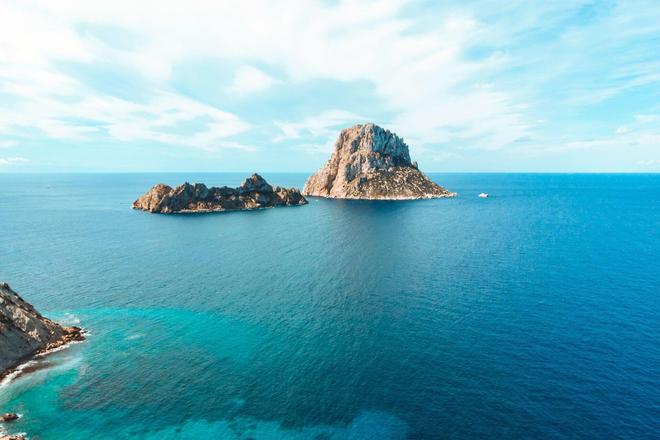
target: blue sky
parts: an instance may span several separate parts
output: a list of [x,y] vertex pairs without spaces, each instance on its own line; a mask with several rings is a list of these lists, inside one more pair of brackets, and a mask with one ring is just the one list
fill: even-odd
[[4,1],[0,3],[0,172],[133,171],[314,171],[327,159],[340,128],[371,121],[397,133],[409,143],[411,155],[425,171],[660,172],[660,9],[656,1],[512,1],[446,2],[402,1],[176,1]]

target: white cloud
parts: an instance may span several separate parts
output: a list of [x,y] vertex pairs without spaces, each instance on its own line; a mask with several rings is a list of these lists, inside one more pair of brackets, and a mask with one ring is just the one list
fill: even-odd
[[8,165],[28,162],[28,159],[27,159],[23,157],[9,157],[5,158],[0,158],[0,165]]
[[330,109],[313,116],[309,116],[298,122],[275,122],[275,125],[281,130],[282,134],[273,139],[274,142],[280,142],[284,140],[289,140],[298,139],[303,136],[308,137],[320,137],[337,136],[339,127],[343,128],[360,123],[369,122],[363,117],[354,113],[338,109]]
[[[163,68],[167,72],[171,67],[171,60],[151,57],[141,52],[124,52],[107,47],[97,40],[87,38],[76,31],[74,26],[87,21],[76,13],[66,14],[65,9],[76,5],[63,3],[63,10],[50,10],[37,2],[0,3],[0,92],[12,97],[14,103],[0,107],[0,133],[19,133],[25,129],[36,128],[52,139],[87,141],[106,135],[121,141],[152,141],[213,151],[227,148],[255,150],[250,146],[226,139],[249,129],[250,125],[236,115],[176,93],[163,91],[156,87],[145,91],[152,96],[146,103],[138,103],[108,95],[83,84],[69,73],[60,70],[55,66],[62,61],[83,63],[106,62],[123,63],[140,71]],[[184,131],[185,125],[197,122],[197,126],[191,131]],[[94,23],[107,22],[104,17],[89,20]]]
[[[235,115],[180,95],[168,92],[156,92],[153,98],[144,105],[102,94],[94,94],[74,96],[71,103],[65,102],[46,94],[37,95],[27,101],[23,101],[13,109],[0,110],[0,132],[10,132],[14,129],[27,128],[37,128],[53,139],[76,140],[90,140],[105,133],[120,141],[151,141],[212,151],[229,148],[255,149],[236,142],[229,142],[225,139],[249,129],[250,125]],[[198,123],[191,132],[181,132],[181,127],[188,123]]]
[[[48,69],[51,59],[102,60],[118,63],[139,71],[160,88],[166,83],[176,65],[190,59],[219,59],[241,64],[227,90],[237,93],[251,93],[265,90],[274,85],[277,80],[250,65],[254,61],[273,66],[283,73],[287,81],[298,82],[317,79],[363,82],[370,85],[384,105],[382,109],[398,115],[393,122],[401,134],[413,136],[425,143],[442,142],[455,137],[482,137],[484,145],[494,148],[526,134],[527,130],[518,102],[504,91],[470,86],[478,76],[492,71],[501,65],[503,57],[495,56],[480,60],[470,60],[463,56],[464,49],[483,34],[485,26],[469,13],[448,13],[438,16],[434,26],[419,28],[416,22],[401,15],[401,9],[410,2],[401,0],[328,2],[293,0],[275,4],[265,0],[214,2],[195,1],[195,8],[175,1],[162,1],[156,9],[150,4],[119,0],[111,3],[63,1],[55,3],[36,0],[28,5],[20,2],[14,9],[30,18],[28,29],[42,25],[61,36],[58,42],[44,42],[52,32],[44,32],[22,42],[28,48],[14,47],[16,54],[25,48],[37,58],[44,70],[39,76],[53,75],[48,80],[54,89],[66,90],[72,86],[54,69]],[[102,26],[112,26],[137,38],[134,47],[119,49],[75,33],[75,26],[81,23]],[[308,128],[281,122],[280,128],[286,133],[277,140],[320,131],[311,120]],[[35,81],[15,93],[43,95],[43,90],[35,89]],[[73,129],[70,135],[85,136],[79,130]],[[18,33],[6,32],[8,41]],[[51,133],[57,133],[58,126],[49,128]],[[12,86],[19,89],[20,83],[16,80]]]
[[[85,103],[85,107],[96,114],[98,120],[107,122],[107,131],[114,137],[122,141],[143,140],[151,140],[175,145],[188,146],[212,151],[227,148],[254,149],[236,142],[229,142],[224,139],[246,131],[250,126],[235,115],[179,95],[160,91],[147,105],[138,105],[114,98],[102,100],[95,100]],[[174,131],[180,124],[198,121],[202,127],[191,133],[178,133]]]
[[329,141],[316,143],[308,143],[298,144],[291,146],[291,149],[295,151],[300,151],[306,154],[318,156],[327,157],[333,152],[335,143],[333,139]]
[[660,144],[660,133],[646,132],[641,133],[631,133],[624,136],[619,135],[615,137],[605,136],[581,140],[568,140],[563,142],[559,142],[554,146],[537,148],[541,152],[558,152],[576,150],[587,150],[622,151],[628,151],[632,148],[638,150],[652,148],[657,148]]
[[449,152],[441,152],[432,155],[431,159],[436,162],[446,162],[455,159],[460,158],[461,156],[455,153]]
[[640,114],[635,116],[636,121],[640,122],[641,123],[647,123],[660,121],[660,115],[654,114]]
[[278,81],[275,78],[258,69],[245,65],[238,68],[235,73],[232,83],[227,87],[227,91],[231,93],[243,94],[259,92],[267,90],[273,86]]
[[[495,150],[515,147],[519,140],[534,137],[554,115],[541,113],[536,90],[564,91],[569,97],[559,104],[592,105],[631,89],[659,82],[658,62],[652,59],[648,45],[631,44],[636,38],[657,34],[658,9],[620,2],[596,19],[574,23],[578,11],[597,8],[581,1],[469,6],[437,8],[404,0],[362,1],[283,0],[197,1],[190,3],[166,0],[157,3],[128,1],[21,0],[0,3],[0,91],[19,101],[10,111],[0,109],[0,132],[33,126],[52,138],[86,140],[107,134],[121,141],[145,140],[212,150],[223,148],[252,149],[230,138],[251,128],[240,116],[171,92],[173,72],[188,61],[211,61],[239,67],[228,84],[219,83],[217,88],[241,94],[257,93],[281,84],[292,86],[320,80],[358,84],[376,97],[379,114],[391,115],[384,125],[403,136],[413,149],[431,154],[440,146]],[[144,75],[151,98],[139,103],[113,97],[84,85],[60,68],[63,61],[87,65],[102,62]],[[283,115],[275,125],[281,132],[273,141],[300,140],[304,145],[326,147],[341,127],[368,120],[353,112],[330,110],[298,120]],[[539,145],[527,143],[524,148],[578,149],[615,141],[603,138],[558,137]],[[118,45],[78,31],[80,25],[111,27],[116,35],[130,35],[132,44]],[[252,66],[270,66],[279,74],[277,79]],[[202,128],[185,135],[179,129],[197,122]],[[411,15],[408,6],[424,8],[424,12]],[[637,142],[647,146],[644,133],[636,133]],[[357,105],[345,106],[360,114],[368,112]],[[652,122],[651,115],[639,115],[639,122]],[[549,93],[548,101],[554,101],[556,93]]]
[[18,145],[18,142],[13,140],[8,140],[4,141],[0,141],[0,149],[5,149],[12,148]]
[[660,165],[660,159],[653,159],[651,160],[643,160],[636,162],[640,165],[647,166]]
[[635,129],[624,133],[617,133],[607,136],[600,136],[577,140],[565,139],[545,139],[539,142],[535,149],[530,154],[535,155],[556,155],[571,152],[583,152],[584,157],[603,155],[622,158],[619,162],[628,163],[636,156],[654,154],[660,146],[660,131],[640,130]]

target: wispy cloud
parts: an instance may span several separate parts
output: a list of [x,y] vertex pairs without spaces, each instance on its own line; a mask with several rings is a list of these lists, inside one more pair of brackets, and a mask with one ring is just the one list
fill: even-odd
[[290,149],[293,151],[302,152],[306,154],[311,155],[323,157],[329,157],[329,154],[331,154],[334,148],[334,143],[333,139],[328,141],[320,141],[317,143],[308,143],[296,144],[292,145]]
[[348,124],[353,125],[357,123],[369,122],[364,117],[348,111],[336,109],[329,109],[318,114],[306,117],[302,121],[294,122],[275,122],[275,125],[280,129],[281,133],[272,140],[275,142],[280,142],[284,140],[289,140],[298,139],[302,137],[325,138],[338,135],[337,129]]
[[0,165],[9,165],[28,162],[28,159],[27,159],[23,157],[9,157],[5,158],[0,158]]
[[[227,148],[249,150],[255,148],[227,138],[247,131],[251,126],[238,116],[180,94],[155,87],[145,91],[150,98],[145,102],[118,97],[90,87],[70,73],[57,67],[62,62],[90,63],[101,62],[108,57],[116,63],[133,63],[130,54],[104,46],[96,40],[76,32],[77,14],[66,15],[59,11],[49,11],[47,5],[29,5],[19,2],[0,4],[2,23],[0,27],[0,92],[12,98],[12,105],[0,108],[0,133],[22,136],[29,129],[34,129],[49,139],[95,142],[104,137],[123,142],[149,141],[214,151]],[[30,33],[30,39],[15,38],[26,32]],[[102,23],[104,17],[96,17]]]
[[445,162],[461,157],[459,154],[448,152],[439,152],[441,153],[434,154],[431,158],[433,161],[438,162]]
[[[33,98],[43,96],[46,88],[66,90],[77,89],[75,83],[52,67],[52,61],[64,59],[85,62],[107,59],[136,69],[157,85],[169,78],[174,67],[188,58],[201,57],[240,60],[255,60],[277,66],[293,82],[324,78],[342,81],[367,81],[389,110],[399,114],[393,123],[402,130],[413,133],[427,143],[445,141],[448,133],[464,126],[471,131],[463,136],[486,136],[491,139],[484,144],[496,145],[518,136],[525,128],[514,102],[501,91],[485,90],[480,87],[463,87],[478,76],[498,66],[497,56],[481,60],[467,60],[462,53],[482,30],[482,25],[470,13],[446,14],[439,17],[439,26],[426,29],[416,28],[415,23],[401,15],[405,1],[328,3],[319,1],[301,3],[291,0],[288,5],[275,5],[268,1],[226,2],[203,2],[192,8],[184,8],[175,2],[156,8],[120,2],[112,6],[102,3],[79,4],[36,2],[37,7],[14,7],[12,13],[28,16],[35,26],[43,24],[62,35],[60,44],[47,44],[45,48],[27,47],[39,62],[38,78],[21,85],[16,74],[10,86],[16,95]],[[131,35],[138,35],[140,44],[127,50],[121,50],[75,32],[76,23],[111,25]],[[245,63],[235,73],[227,90],[239,93],[252,93],[267,90],[275,83],[275,78]],[[49,134],[82,138],[91,131],[71,124],[64,126],[61,115],[40,127]],[[279,126],[296,136],[305,129],[284,123]],[[172,139],[162,134],[154,137],[150,129],[147,138]],[[42,44],[38,36],[34,40],[35,46]],[[308,124],[310,132],[318,129]]]
[[[17,103],[14,109],[0,110],[0,132],[10,133],[14,132],[19,133],[21,129],[34,128],[39,130],[51,139],[78,140],[92,140],[106,135],[119,141],[129,142],[136,141],[150,141],[210,150],[223,149],[228,145],[234,148],[242,148],[240,144],[226,142],[226,138],[246,131],[251,126],[237,116],[183,96],[167,92],[156,92],[151,100],[144,104],[140,104],[104,94],[83,94],[69,97],[70,103],[45,94],[38,94],[31,99]],[[186,132],[182,131],[186,124],[193,125]]]
[[0,141],[0,149],[5,149],[12,148],[18,145],[18,142],[13,140],[8,140],[4,141]]
[[275,78],[258,69],[251,66],[244,65],[238,68],[235,73],[232,83],[227,88],[228,92],[232,93],[245,94],[258,92],[262,92],[269,89],[279,81]]
[[649,123],[650,118],[633,117],[624,125],[610,131],[606,134],[575,139],[565,136],[558,138],[540,138],[536,140],[535,149],[518,151],[520,155],[532,158],[537,161],[544,162],[553,157],[560,157],[572,163],[577,163],[577,170],[596,171],[601,171],[605,168],[609,171],[639,171],[643,168],[657,169],[658,162],[648,157],[656,157],[660,147],[660,128],[657,124]]
[[[120,0],[112,2],[86,1],[12,0],[0,4],[0,133],[19,140],[65,140],[87,146],[155,143],[213,151],[229,149],[260,152],[274,158],[286,148],[323,153],[342,127],[365,121],[381,123],[404,137],[416,155],[431,160],[446,156],[445,164],[481,149],[506,170],[510,153],[555,155],[558,159],[567,151],[625,144],[644,154],[656,131],[634,126],[657,121],[651,97],[657,96],[660,85],[658,54],[660,11],[652,1],[614,2],[477,3],[394,0],[376,1],[284,0],[198,1],[192,6],[175,1],[163,0],[156,9],[149,3]],[[138,84],[131,91],[123,82]]]
[[640,114],[635,116],[636,121],[640,122],[641,123],[645,123],[660,122],[660,115],[658,114]]
[[641,160],[637,162],[640,165],[645,166],[649,166],[660,165],[660,159],[652,159],[648,160]]

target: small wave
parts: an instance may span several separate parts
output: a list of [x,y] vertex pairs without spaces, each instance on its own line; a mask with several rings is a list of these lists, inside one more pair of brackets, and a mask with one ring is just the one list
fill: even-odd
[[80,324],[80,319],[74,314],[67,312],[62,319],[59,320],[60,323],[67,326],[76,325]]
[[0,388],[4,387],[7,385],[17,377],[21,375],[23,371],[33,366],[38,364],[38,361],[32,359],[17,366],[3,378],[0,382]]
[[[54,353],[61,351],[71,346],[71,345],[78,344],[85,342],[86,341],[70,341],[65,344],[59,346],[48,350],[42,351],[38,353],[33,357],[36,358],[42,358]],[[88,336],[89,333],[85,332],[84,331],[84,336]]]
[[[85,341],[71,341],[59,346],[48,350],[41,351],[36,354],[29,360],[17,366],[4,376],[0,382],[0,388],[4,387],[27,371],[31,369],[38,369],[39,364],[43,363],[43,359],[52,354],[63,350],[74,344],[78,344]],[[85,330],[81,333],[86,337],[91,333]],[[43,367],[48,367],[49,365]]]

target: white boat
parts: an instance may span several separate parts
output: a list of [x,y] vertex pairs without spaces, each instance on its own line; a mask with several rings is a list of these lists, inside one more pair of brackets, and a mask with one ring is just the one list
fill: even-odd
[[489,194],[487,193],[480,193],[478,196],[478,197],[483,198],[488,198],[489,196]]

